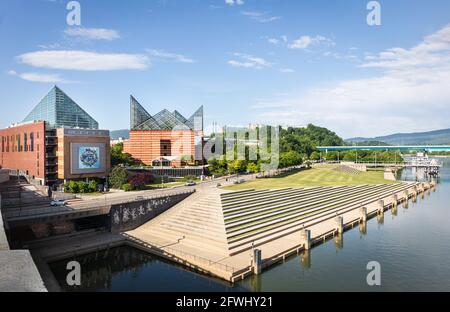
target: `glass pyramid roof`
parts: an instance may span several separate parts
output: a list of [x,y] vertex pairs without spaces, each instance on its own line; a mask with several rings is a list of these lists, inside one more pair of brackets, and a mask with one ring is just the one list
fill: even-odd
[[152,117],[132,95],[130,98],[130,130],[194,130],[196,127],[193,120],[203,120],[203,107],[200,107],[194,115],[187,119],[176,110],[173,113],[165,109],[153,116]]
[[50,91],[34,108],[22,122],[36,121],[39,120],[46,121],[49,126],[55,128],[59,128],[63,127],[68,128],[75,128],[98,129],[98,122],[95,120],[88,114],[74,101],[66,94],[55,85]]

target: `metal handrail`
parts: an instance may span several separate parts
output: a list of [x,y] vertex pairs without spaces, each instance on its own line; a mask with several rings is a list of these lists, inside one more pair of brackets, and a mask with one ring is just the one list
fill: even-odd
[[169,247],[157,247],[150,244],[138,238],[128,234],[124,232],[124,235],[132,241],[136,242],[141,245],[145,247],[150,249],[155,248],[167,253],[168,252],[174,255],[178,254],[179,256],[189,257],[198,262],[202,262],[211,266],[215,266],[227,272],[233,273],[237,271],[235,268],[226,264],[219,263],[194,254],[183,251]]

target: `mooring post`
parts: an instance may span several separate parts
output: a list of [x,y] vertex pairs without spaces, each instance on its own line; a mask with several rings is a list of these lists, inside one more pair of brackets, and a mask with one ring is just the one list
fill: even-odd
[[344,229],[343,221],[343,217],[341,216],[336,216],[335,219],[335,229],[338,234],[342,234]]
[[254,274],[258,275],[261,274],[262,268],[262,254],[260,249],[253,249],[253,268]]
[[367,222],[367,207],[361,207],[359,208],[360,216],[360,222],[364,222],[363,223]]
[[384,200],[380,199],[379,199],[377,203],[378,204],[377,211],[379,213],[384,213]]
[[418,193],[418,190],[417,185],[414,185],[413,188],[413,196],[416,197],[417,197]]
[[397,207],[398,203],[398,196],[397,194],[393,194],[393,207]]
[[408,201],[409,199],[409,194],[408,190],[406,190],[404,191],[405,201]]
[[305,250],[309,250],[311,247],[311,231],[306,229],[302,229],[300,233],[301,241],[303,243],[304,247]]

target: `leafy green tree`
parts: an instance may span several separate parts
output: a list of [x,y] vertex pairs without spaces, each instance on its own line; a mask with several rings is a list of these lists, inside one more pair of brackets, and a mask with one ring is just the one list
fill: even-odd
[[299,165],[301,165],[303,161],[302,156],[299,152],[292,150],[292,151],[281,153],[280,158],[280,165],[282,168],[294,166]]
[[119,143],[114,145],[111,147],[111,166],[114,167],[118,165],[127,165],[131,166],[131,165],[135,164],[135,162],[131,155],[123,152],[123,143]]
[[309,156],[310,160],[316,161],[320,160],[320,153],[316,151],[315,150],[312,154],[311,152],[310,158]]
[[111,172],[109,180],[110,184],[113,188],[119,189],[123,187],[122,186],[128,182],[128,174],[126,170],[123,166],[115,166]]

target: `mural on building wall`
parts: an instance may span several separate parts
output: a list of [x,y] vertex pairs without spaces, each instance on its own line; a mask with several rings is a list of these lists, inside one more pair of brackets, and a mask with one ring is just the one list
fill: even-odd
[[79,150],[79,162],[78,167],[81,169],[100,169],[101,167],[100,156],[100,148],[98,147],[80,147]]

